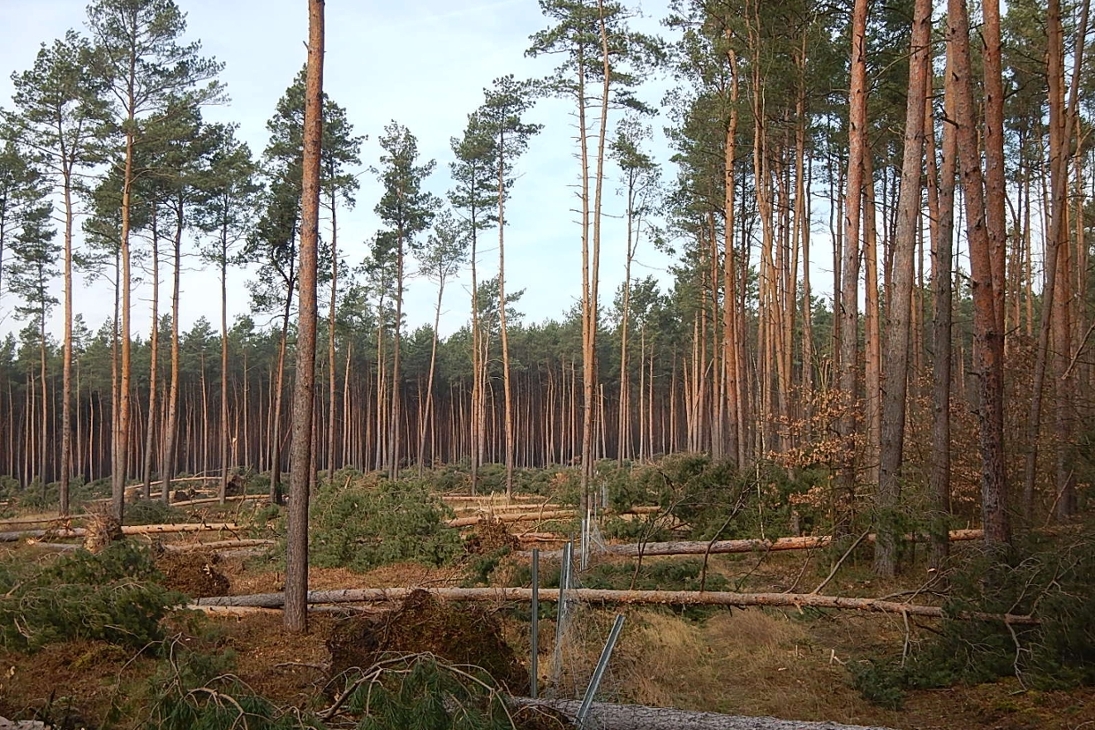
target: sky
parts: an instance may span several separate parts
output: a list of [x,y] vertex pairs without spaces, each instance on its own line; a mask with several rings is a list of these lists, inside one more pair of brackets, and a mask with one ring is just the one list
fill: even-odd
[[[379,164],[379,138],[385,124],[396,119],[418,137],[422,160],[437,159],[437,166],[426,187],[443,198],[449,187],[450,138],[462,134],[468,114],[483,102],[482,91],[495,78],[512,72],[519,78],[543,77],[553,69],[554,58],[529,59],[524,56],[530,34],[548,25],[535,0],[337,0],[326,4],[325,92],[345,109],[356,133],[369,136],[363,148],[356,210],[339,212],[339,246],[351,265],[363,261],[368,242],[381,225],[372,211],[382,192],[370,167]],[[541,100],[525,119],[545,126],[518,165],[518,176],[507,211],[506,257],[507,291],[526,290],[517,308],[528,323],[561,318],[581,297],[581,257],[576,190],[578,167],[571,106],[560,100]],[[258,154],[268,141],[265,125],[279,98],[306,60],[307,10],[306,0],[176,0],[188,18],[187,40],[201,40],[203,54],[226,64],[221,76],[230,97],[229,104],[205,109],[206,120],[239,123],[238,135]],[[61,37],[69,27],[84,31],[86,0],[0,0],[0,106],[11,108],[11,74],[31,67],[40,44]],[[625,252],[622,198],[617,194],[616,171],[609,168],[606,184],[605,225],[602,246],[601,302],[608,307],[623,277]],[[200,272],[197,260],[190,260],[182,278],[180,321],[185,330],[200,316],[219,322],[219,297],[209,295],[219,284],[214,271]],[[104,283],[77,285],[75,308],[94,331],[111,315],[114,293]],[[432,322],[437,289],[426,278],[409,281],[405,307],[410,328]],[[466,323],[470,306],[467,273],[447,287],[440,331],[447,335]],[[669,259],[643,240],[633,267],[633,278],[651,274],[668,282]],[[241,269],[229,274],[229,318],[251,311],[245,283],[252,272]],[[652,33],[662,32],[658,22],[665,13],[665,0],[645,0],[634,27]],[[149,277],[144,275],[134,291],[134,331],[148,330]],[[661,128],[667,122],[664,116],[655,120],[654,154],[663,162],[663,178],[673,177]],[[0,291],[0,333],[20,328],[11,315],[12,298]],[[481,278],[497,272],[497,249],[489,244],[480,251]],[[640,95],[657,107],[669,81],[655,78]],[[161,284],[170,285],[170,269],[161,270]]]

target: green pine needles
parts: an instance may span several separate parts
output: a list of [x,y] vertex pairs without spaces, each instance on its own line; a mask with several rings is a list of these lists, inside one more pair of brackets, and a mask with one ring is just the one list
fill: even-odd
[[97,640],[135,649],[142,649],[162,640],[161,619],[185,601],[184,597],[154,582],[158,574],[147,549],[122,540],[96,555],[82,550],[47,564],[29,564],[8,560],[0,562],[0,648],[33,652],[49,644],[80,639]]
[[373,485],[361,481],[345,488],[328,486],[320,491],[314,504],[310,549],[312,564],[321,567],[345,567],[359,571],[367,571],[388,563],[410,561],[436,566],[446,563],[460,555],[462,550],[459,532],[445,524],[452,513],[423,482],[406,480],[395,482],[381,480]]

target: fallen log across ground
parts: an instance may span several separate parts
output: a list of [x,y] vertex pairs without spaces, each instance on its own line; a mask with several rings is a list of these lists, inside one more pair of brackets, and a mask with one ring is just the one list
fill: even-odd
[[175,552],[180,552],[206,550],[213,550],[229,548],[244,548],[273,545],[276,541],[272,539],[239,539],[237,540],[225,540],[202,543],[202,542],[178,544],[163,544],[164,550]]
[[510,505],[498,504],[473,504],[449,505],[454,512],[463,514],[468,513],[500,514],[533,512],[541,510],[546,511],[574,510],[565,505],[554,503],[523,503]]
[[[753,593],[641,590],[573,589],[566,592],[566,599],[594,603],[648,605],[756,607],[839,609],[935,618],[951,617],[966,620],[997,621],[1013,625],[1036,625],[1040,622],[1032,616],[973,612],[947,615],[941,607],[897,602],[878,599],[832,596],[809,593]],[[363,603],[400,601],[417,591],[425,591],[438,598],[452,601],[531,602],[532,592],[530,588],[489,587],[479,588],[395,587],[309,591],[308,604]],[[278,608],[284,606],[284,592],[199,598],[192,603],[196,606],[236,606]],[[559,589],[540,588],[539,599],[548,602],[559,602]]]
[[481,521],[490,519],[501,522],[542,521],[564,519],[575,519],[575,512],[571,510],[555,510],[551,511],[505,514],[496,514],[492,516],[485,513],[481,516],[469,517],[460,517],[449,520],[447,524],[451,527],[468,527],[477,525]]
[[529,494],[516,494],[508,496],[503,492],[494,492],[486,494],[478,495],[454,494],[443,494],[439,497],[446,502],[471,502],[478,501],[488,503],[501,504],[505,504],[525,502],[540,502],[545,501],[545,497],[541,495]]
[[[224,530],[233,531],[241,529],[240,525],[233,523],[176,523],[178,524],[123,525],[121,529],[123,534],[130,535],[157,534],[216,531]],[[89,533],[86,528],[77,527],[51,530],[47,529],[28,530],[0,533],[0,542],[15,542],[25,539],[60,539],[76,537],[84,537]]]
[[[200,498],[169,503],[173,507],[183,507],[199,505],[219,503],[219,497],[204,497]],[[249,495],[234,495],[225,497],[225,502],[231,502],[268,499],[268,494],[251,494]]]
[[[683,541],[618,544],[606,546],[601,552],[621,557],[691,555],[725,554],[780,551],[824,548],[831,544],[832,536],[804,536],[773,539],[745,539],[713,541]],[[975,540],[983,538],[983,530],[957,530],[950,533],[950,542]],[[561,558],[562,550],[541,552],[541,558]],[[867,542],[875,541],[875,534],[867,535]],[[913,541],[915,536],[907,535],[905,540]],[[916,541],[925,542],[926,538],[920,536]],[[522,555],[528,555],[531,551],[522,551]]]
[[[879,727],[852,726],[827,722],[793,721],[767,717],[748,717],[656,707],[593,702],[591,708],[590,718],[595,718],[594,726],[607,730],[887,730]],[[577,717],[581,702],[576,700],[539,700],[511,697],[506,701],[514,707],[544,707],[572,718]]]
[[62,518],[55,516],[50,517],[28,518],[6,520],[0,521],[0,530],[7,528],[17,528],[26,526],[43,525],[52,525],[56,527],[60,526],[69,525],[74,520],[80,518]]

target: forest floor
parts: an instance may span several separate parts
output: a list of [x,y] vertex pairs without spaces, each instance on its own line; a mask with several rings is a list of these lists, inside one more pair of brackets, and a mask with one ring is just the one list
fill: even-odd
[[[915,729],[1076,730],[1095,726],[1095,689],[1046,692],[1024,689],[1015,678],[988,684],[908,691],[900,711],[871,704],[853,687],[852,668],[873,659],[915,651],[934,628],[930,618],[907,625],[900,615],[761,609],[672,609],[628,607],[626,624],[605,685],[606,700],[730,714]],[[329,705],[338,687],[335,680],[354,621],[372,621],[385,610],[378,608],[350,618],[314,613],[306,636],[284,631],[279,610],[218,617],[180,610],[167,620],[168,660],[93,640],[53,643],[32,654],[0,650],[0,717],[44,719],[62,727],[138,727],[148,720],[140,709],[162,683],[182,671],[173,659],[188,652],[217,658],[250,689],[281,707],[321,708]],[[464,607],[438,605],[428,617],[410,622],[421,630],[404,632],[381,650],[435,653],[453,662],[474,661],[489,643],[494,663],[510,673],[511,690],[519,691],[529,652],[528,608],[490,606],[477,613]],[[221,557],[210,551],[163,552],[157,560],[167,586],[191,595],[239,595],[282,590],[284,575],[279,558],[260,555]],[[734,582],[735,589],[753,591],[809,590],[826,576],[828,566],[804,566],[805,552],[784,554],[712,556],[710,573]],[[317,568],[310,572],[310,588],[460,585],[468,579],[472,561],[451,567],[431,568],[412,563],[385,566],[367,573]],[[824,593],[852,596],[893,596],[920,587],[923,570],[910,569],[894,583],[880,583],[869,574],[869,564],[849,560]],[[588,656],[595,658],[614,611],[582,607]],[[0,560],[29,561],[54,559],[56,553],[23,543],[0,548]],[[511,554],[491,575],[496,585],[520,580],[526,562]],[[549,679],[553,612],[541,624],[541,688]],[[607,575],[625,574],[633,564],[617,561]],[[679,562],[679,558],[648,559],[647,568]],[[196,536],[172,536],[171,542],[196,542]]]

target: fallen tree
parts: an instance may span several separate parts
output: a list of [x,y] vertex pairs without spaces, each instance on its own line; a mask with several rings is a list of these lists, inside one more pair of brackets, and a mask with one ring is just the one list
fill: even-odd
[[[706,541],[681,541],[636,543],[609,545],[603,550],[606,554],[624,557],[686,555],[704,555],[783,551],[825,548],[832,543],[832,536],[802,536],[781,538],[775,540],[759,539],[749,539]],[[957,530],[950,533],[951,542],[983,539],[983,530]],[[541,552],[543,558],[561,558],[562,551]],[[926,542],[926,538],[907,535],[906,541]],[[876,536],[872,534],[865,539],[872,543]]]
[[[966,620],[998,621],[1013,625],[1036,625],[1039,621],[1032,616],[973,612],[947,615],[942,607],[897,602],[879,599],[832,596],[809,593],[752,593],[642,590],[573,589],[566,591],[566,599],[591,603],[690,606],[762,607],[838,609],[934,618],[956,618]],[[309,591],[308,604],[365,603],[400,601],[417,591],[426,591],[440,599],[454,601],[529,602],[532,598],[532,588],[487,587],[481,588],[455,588],[395,587]],[[193,602],[193,606],[228,606],[278,608],[284,605],[284,592],[200,598]],[[559,602],[559,589],[541,588],[538,599],[548,602]]]
[[182,552],[204,550],[212,550],[228,548],[244,548],[273,545],[276,541],[272,539],[237,539],[235,540],[225,540],[202,543],[202,542],[178,544],[167,544],[163,545],[165,550]]
[[[130,535],[180,533],[214,531],[234,531],[241,528],[237,523],[178,523],[176,524],[126,525],[121,526],[122,534]],[[62,539],[76,537],[86,537],[89,533],[89,529],[80,527],[67,528],[26,530],[0,533],[0,542],[15,542],[25,539]]]
[[505,514],[485,515],[472,517],[460,517],[449,520],[447,524],[451,527],[466,527],[473,526],[484,520],[491,520],[503,522],[542,521],[557,519],[572,519],[576,516],[574,510],[555,510],[551,511]]
[[[607,730],[886,730],[885,728],[854,726],[826,722],[790,721],[767,717],[748,717],[656,707],[595,702],[591,706],[590,717],[596,719],[595,726]],[[512,697],[506,700],[515,707],[544,707],[572,718],[576,718],[582,702],[575,700],[540,700]]]
[[[199,505],[219,503],[221,498],[214,496],[212,497],[205,497],[185,500],[171,503],[171,507],[185,507]],[[225,502],[231,502],[268,499],[268,495],[262,494],[251,494],[247,495],[234,495],[225,497]]]

